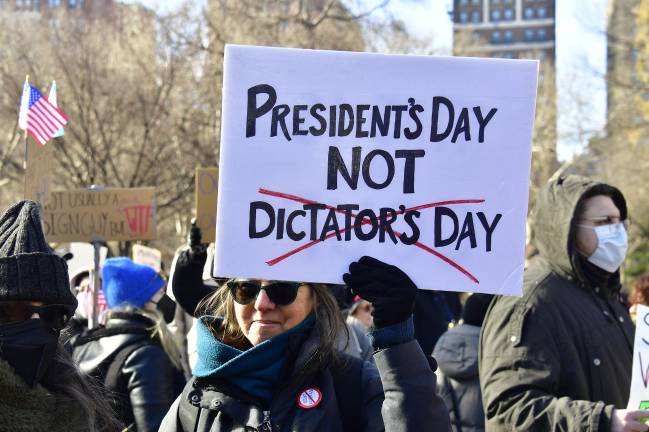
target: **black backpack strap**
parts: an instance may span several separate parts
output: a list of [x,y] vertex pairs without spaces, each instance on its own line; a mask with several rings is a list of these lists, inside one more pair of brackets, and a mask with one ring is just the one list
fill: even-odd
[[344,355],[343,357],[344,365],[332,369],[332,377],[342,423],[344,431],[358,431],[362,430],[362,415],[359,414],[363,411],[362,372],[364,361],[358,358]]
[[105,387],[113,392],[117,389],[121,372],[124,364],[126,360],[133,352],[139,348],[151,344],[147,343],[143,344],[138,343],[134,343],[125,346],[116,354],[108,368],[104,380]]

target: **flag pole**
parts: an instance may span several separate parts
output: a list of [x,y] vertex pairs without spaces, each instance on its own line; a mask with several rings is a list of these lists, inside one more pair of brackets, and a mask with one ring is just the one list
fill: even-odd
[[[27,128],[23,129],[24,135],[24,155],[23,168],[26,172],[27,167],[28,153],[28,144],[27,139],[28,141],[27,132]],[[26,75],[26,79],[25,82],[28,83],[29,77],[29,75]],[[21,106],[23,102],[21,99]]]

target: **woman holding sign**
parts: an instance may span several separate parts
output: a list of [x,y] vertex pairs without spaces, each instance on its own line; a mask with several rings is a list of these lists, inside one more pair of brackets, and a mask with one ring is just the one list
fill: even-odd
[[193,372],[194,376],[163,421],[160,431],[224,431],[245,430],[282,431],[384,431],[417,430],[448,431],[450,426],[446,408],[435,392],[435,374],[414,338],[412,316],[416,287],[406,274],[397,268],[369,257],[352,263],[343,278],[352,292],[373,303],[375,330],[372,334],[376,366],[341,353],[335,349],[336,336],[345,329],[340,313],[326,285],[319,284],[231,279],[203,301],[199,308],[204,313],[198,320],[198,362]]

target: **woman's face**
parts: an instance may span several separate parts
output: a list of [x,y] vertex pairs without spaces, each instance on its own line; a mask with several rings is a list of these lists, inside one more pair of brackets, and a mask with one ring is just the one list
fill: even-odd
[[[253,346],[273,337],[300,324],[314,310],[314,300],[311,288],[307,285],[301,285],[293,302],[287,305],[277,305],[270,300],[265,290],[261,290],[254,301],[246,305],[234,302],[235,315],[240,328],[245,336]],[[261,286],[269,285],[270,281],[262,280]]]

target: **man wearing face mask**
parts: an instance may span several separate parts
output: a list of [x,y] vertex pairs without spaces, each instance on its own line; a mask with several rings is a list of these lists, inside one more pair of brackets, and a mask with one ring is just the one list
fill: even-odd
[[617,188],[579,176],[555,176],[537,196],[533,216],[533,240],[539,252],[525,271],[523,298],[498,297],[491,305],[484,322],[480,343],[480,375],[487,431],[591,431],[598,432],[645,431],[649,429],[641,419],[649,417],[649,411],[627,410],[633,359],[634,327],[621,297],[619,269],[624,260],[627,248],[627,207],[623,195]]
[[65,260],[55,254],[46,242],[43,233],[38,205],[31,201],[23,201],[14,205],[0,216],[0,431],[88,431],[119,430],[120,426],[101,393],[80,374],[58,338],[74,312],[77,302],[69,287],[67,266]]
[[[103,288],[108,308],[106,326],[92,330],[78,337],[73,350],[73,357],[78,363],[81,370],[99,379],[116,397],[115,409],[130,431],[157,431],[162,420],[176,396],[181,392],[185,382],[185,378],[179,350],[165,323],[164,310],[173,310],[175,304],[166,295],[165,281],[154,269],[134,262],[126,257],[108,258],[103,265],[102,274]],[[172,308],[165,306],[171,301]]]

